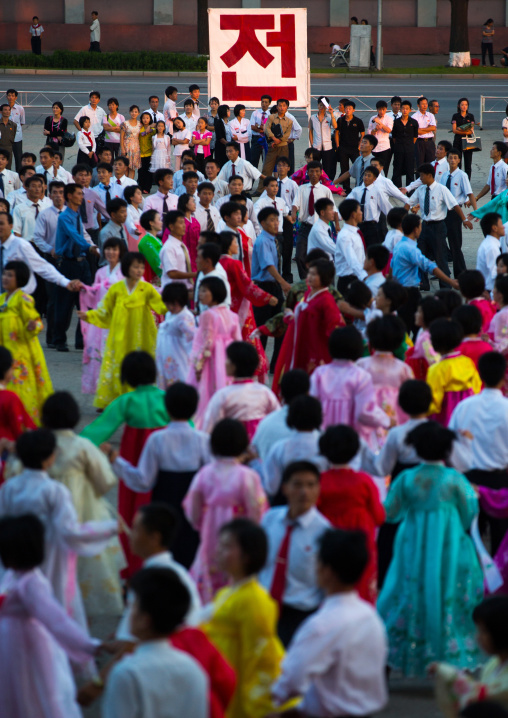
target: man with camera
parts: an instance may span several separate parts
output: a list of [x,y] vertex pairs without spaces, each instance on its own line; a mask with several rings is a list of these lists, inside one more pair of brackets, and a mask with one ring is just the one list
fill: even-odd
[[[275,167],[279,157],[289,157],[289,151],[288,142],[291,132],[293,124],[292,120],[288,119],[286,115],[289,105],[289,101],[281,98],[277,100],[277,113],[270,115],[265,125],[265,134],[269,147],[267,152],[262,170],[262,178],[272,176]],[[257,191],[262,192],[261,181]]]

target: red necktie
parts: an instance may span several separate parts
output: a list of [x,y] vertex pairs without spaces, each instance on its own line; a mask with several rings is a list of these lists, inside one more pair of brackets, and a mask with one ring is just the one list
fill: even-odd
[[360,237],[362,241],[364,248],[365,252],[366,250],[366,244],[364,236],[360,229],[358,228],[357,230]]
[[493,164],[492,168],[491,181],[491,194],[494,195],[495,193],[495,168]]
[[236,174],[236,169],[234,164],[232,164],[232,176],[235,176]]
[[279,209],[277,207],[277,204],[275,200],[273,200],[273,205],[275,209]]
[[276,558],[276,562],[270,590],[270,594],[280,607],[282,606],[282,601],[285,588],[289,549],[291,534],[295,524],[288,524],[286,528],[286,532],[281,544]]
[[434,168],[436,170],[438,166],[438,161],[435,161]]
[[309,196],[308,209],[309,218],[313,216],[315,212],[314,201],[314,187],[315,186],[311,185],[310,192]]
[[117,179],[117,184],[120,185],[121,185],[121,180],[119,179]]

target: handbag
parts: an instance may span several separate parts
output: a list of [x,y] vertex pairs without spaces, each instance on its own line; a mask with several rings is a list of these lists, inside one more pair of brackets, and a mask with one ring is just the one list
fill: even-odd
[[480,138],[476,137],[473,127],[473,134],[468,137],[462,137],[462,151],[482,151],[482,143]]
[[104,148],[106,142],[105,135],[105,130],[101,130],[103,131],[96,137],[95,136],[96,146],[96,151],[99,152]]
[[65,147],[71,147],[75,144],[76,140],[76,138],[75,134],[68,132],[64,132],[66,133],[63,133],[62,139],[60,144]]

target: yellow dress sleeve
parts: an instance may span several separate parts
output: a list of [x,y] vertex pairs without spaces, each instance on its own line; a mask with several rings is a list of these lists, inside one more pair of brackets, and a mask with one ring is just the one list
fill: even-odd
[[426,380],[431,389],[433,398],[428,414],[438,414],[441,410],[444,394],[444,382],[442,374],[442,363],[440,362],[429,367]]
[[114,309],[118,298],[118,292],[117,285],[113,284],[109,289],[104,297],[96,309],[87,311],[86,316],[87,320],[89,323],[104,329],[110,328]]
[[149,290],[147,296],[147,301],[148,305],[154,312],[158,314],[165,315],[167,311],[166,306],[162,300],[161,296],[157,290],[150,284],[147,283]]
[[[15,305],[12,309],[17,312],[20,318],[23,328],[24,333],[27,338],[32,338],[38,335],[43,330],[43,323],[40,316],[35,307],[35,303],[33,297],[21,291],[16,298]],[[27,328],[27,324],[31,321],[36,321],[36,328],[30,332]]]

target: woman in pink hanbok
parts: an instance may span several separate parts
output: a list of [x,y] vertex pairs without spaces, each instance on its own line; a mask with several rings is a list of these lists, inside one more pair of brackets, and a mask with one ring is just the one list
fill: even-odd
[[191,524],[200,534],[200,545],[190,573],[196,582],[203,603],[210,603],[217,591],[228,583],[228,576],[220,570],[217,560],[218,537],[222,526],[237,517],[245,517],[259,523],[268,506],[259,475],[254,471],[240,463],[241,457],[247,450],[249,441],[246,430],[242,423],[234,419],[226,418],[217,423],[211,435],[211,449],[215,459],[202,468],[195,476],[183,503],[185,512]]
[[199,302],[209,308],[200,315],[199,326],[194,338],[189,363],[190,367],[187,381],[199,391],[199,403],[195,419],[196,427],[200,429],[207,405],[214,393],[228,384],[228,378],[226,374],[226,348],[233,341],[242,341],[238,316],[223,303],[226,298],[226,288],[224,282],[218,277],[205,277],[201,282],[199,289]]
[[[200,224],[194,216],[196,209],[196,200],[194,196],[187,194],[182,194],[178,199],[177,209],[184,213],[186,226],[186,231],[182,241],[187,248],[189,255],[192,271],[196,271],[197,249],[201,228]],[[163,242],[165,241],[163,237]]]
[[0,678],[1,714],[7,718],[80,718],[82,712],[76,702],[76,688],[69,660],[76,666],[87,666],[100,646],[100,641],[90,638],[67,614],[53,596],[50,583],[39,568],[43,561],[45,537],[43,524],[34,514],[15,518],[11,517],[0,520],[0,559],[7,570],[0,584]]
[[[98,305],[112,285],[123,279],[120,263],[122,257],[126,251],[125,241],[113,237],[106,240],[103,247],[103,255],[108,263],[97,271],[94,284],[90,286],[83,286],[80,295],[80,311],[87,311],[91,309],[96,309]],[[95,395],[106,342],[109,330],[100,328],[91,324],[82,321],[81,326],[84,342],[82,380],[82,393]]]
[[[405,328],[400,318],[393,315],[385,315],[369,323],[367,327],[367,335],[373,355],[358,360],[357,366],[365,370],[371,375],[374,386],[376,403],[397,425],[405,423],[408,419],[407,415],[403,412],[398,403],[398,395],[400,387],[406,380],[415,378],[412,369],[402,361],[396,358],[393,354],[401,345],[405,335]],[[379,428],[376,432],[377,440],[380,447],[386,438],[387,429]]]
[[339,424],[344,424],[352,427],[375,449],[377,445],[374,432],[379,428],[386,429],[390,428],[390,418],[376,402],[376,395],[371,375],[355,363],[363,354],[364,349],[362,335],[353,325],[334,330],[330,338],[329,347],[332,360],[331,364],[323,365],[317,368],[311,376],[310,394],[321,401],[323,412],[323,420],[322,429]]
[[[489,339],[493,342],[494,350],[508,358],[508,275],[504,274],[496,278],[493,294],[493,298],[499,309],[492,319],[488,332]],[[505,384],[503,388],[503,394],[508,397],[508,370],[505,379]]]

